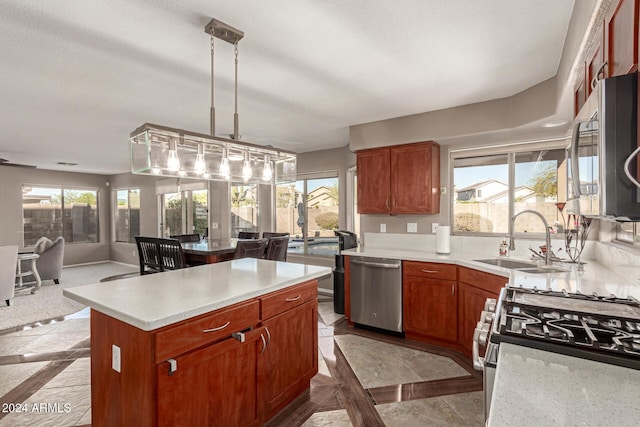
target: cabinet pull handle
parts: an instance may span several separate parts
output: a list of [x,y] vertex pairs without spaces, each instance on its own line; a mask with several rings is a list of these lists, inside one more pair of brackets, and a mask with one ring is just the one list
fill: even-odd
[[233,334],[232,332],[232,337],[236,339],[241,343],[244,343],[245,341],[245,334],[242,332],[234,332]]
[[[607,65],[607,61],[605,61],[600,67],[595,74],[595,75],[590,83],[592,89],[595,89],[597,85],[597,82],[605,77],[605,68]],[[602,77],[599,76],[602,74]]]
[[288,298],[287,297],[286,302],[291,302],[299,300],[301,298],[301,294],[300,293],[297,297],[292,298]]
[[385,202],[385,206],[388,211],[390,207],[389,206],[389,198],[387,198]]
[[167,361],[169,364],[169,369],[168,374],[171,375],[175,372],[177,371],[177,361],[174,359],[168,359]]
[[636,186],[640,188],[640,182],[634,178],[630,172],[629,171],[629,167],[632,159],[637,156],[640,152],[640,144],[629,156],[624,163],[624,165],[623,169],[625,174],[630,181]]
[[230,325],[230,320],[223,325],[218,327],[203,330],[204,333],[206,333],[218,331],[223,329]]
[[271,338],[270,332],[268,328],[268,327],[265,326],[265,332],[267,333],[267,337],[266,341],[263,334],[261,334],[261,338],[263,343],[263,348],[260,353],[261,354],[265,351],[270,342]]
[[452,284],[451,287],[451,295],[454,296],[455,290],[455,285]]
[[422,269],[421,271],[425,273],[433,274],[437,274],[438,272],[439,271],[432,270]]

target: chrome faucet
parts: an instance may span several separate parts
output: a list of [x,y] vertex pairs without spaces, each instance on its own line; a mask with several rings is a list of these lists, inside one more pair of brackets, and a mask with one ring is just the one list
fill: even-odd
[[534,210],[524,210],[512,216],[509,229],[510,230],[509,239],[509,250],[511,251],[515,250],[514,231],[513,232],[515,220],[520,214],[529,213],[533,214],[537,216],[541,219],[545,226],[546,240],[545,265],[551,265],[551,238],[550,231],[548,223],[542,214]]

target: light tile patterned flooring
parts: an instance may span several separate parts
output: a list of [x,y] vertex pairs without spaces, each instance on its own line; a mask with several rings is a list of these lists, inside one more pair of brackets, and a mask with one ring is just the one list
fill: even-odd
[[[89,313],[87,309],[64,320],[28,329],[0,335],[0,426],[66,426],[91,425],[90,400]],[[402,384],[422,384],[453,377],[468,377],[469,373],[450,358],[341,331],[339,335],[332,325],[344,317],[334,313],[332,302],[320,302],[319,345],[319,376],[331,377],[331,370],[328,365],[335,366],[335,359],[343,354],[364,390],[383,390],[387,387]],[[386,426],[483,426],[481,391],[473,391],[422,398],[375,404],[375,399],[370,399],[380,417]],[[354,426],[346,409],[336,409],[313,413],[302,426]],[[335,349],[336,342],[340,352]]]

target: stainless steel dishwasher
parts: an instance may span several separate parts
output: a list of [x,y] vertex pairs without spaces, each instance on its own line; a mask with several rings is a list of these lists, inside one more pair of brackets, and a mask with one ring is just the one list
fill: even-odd
[[402,320],[402,269],[400,260],[362,257],[352,257],[350,261],[350,278],[351,320],[355,323],[401,333],[403,329]]

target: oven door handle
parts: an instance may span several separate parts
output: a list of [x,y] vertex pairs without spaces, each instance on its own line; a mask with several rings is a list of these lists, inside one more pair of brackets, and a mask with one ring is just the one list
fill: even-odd
[[479,345],[481,344],[486,345],[487,341],[488,334],[489,328],[489,324],[481,322],[478,322],[476,327],[474,333],[472,348],[473,365],[474,369],[481,371],[484,370],[485,365],[484,358],[479,356]]

